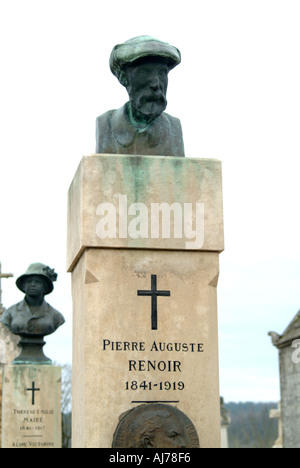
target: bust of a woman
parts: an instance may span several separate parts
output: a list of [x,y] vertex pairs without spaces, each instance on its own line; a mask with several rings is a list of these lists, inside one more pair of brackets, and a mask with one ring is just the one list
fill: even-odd
[[46,265],[40,263],[36,263],[29,266],[25,274],[19,277],[16,282],[17,287],[25,294],[24,300],[7,309],[2,316],[0,321],[9,328],[12,333],[21,336],[20,346],[22,347],[22,352],[18,358],[16,358],[15,363],[32,361],[37,362],[44,361],[48,362],[51,361],[42,354],[42,347],[45,343],[42,337],[52,334],[60,326],[65,322],[63,315],[52,307],[45,301],[44,297],[52,292],[54,288],[53,283],[57,278],[57,274]]

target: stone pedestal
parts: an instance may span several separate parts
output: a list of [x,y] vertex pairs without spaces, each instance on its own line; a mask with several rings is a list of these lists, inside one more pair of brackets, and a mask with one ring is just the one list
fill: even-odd
[[[219,254],[223,249],[223,230],[221,168],[220,161],[167,157],[146,157],[111,155],[97,155],[83,158],[69,192],[68,249],[68,268],[72,273],[74,319],[73,354],[73,447],[111,447],[117,426],[127,412],[140,405],[162,403],[177,408],[187,416],[194,426],[202,448],[220,446],[220,416],[218,370],[217,287],[219,268]],[[190,447],[197,447],[196,437],[188,438],[189,427],[182,427],[180,440],[188,441]]]
[[[18,344],[19,340],[19,337],[15,335],[6,327],[0,323],[0,447],[1,445],[2,423],[2,382],[3,378],[2,376],[3,370],[7,364],[12,362],[15,357],[19,354]],[[0,318],[4,310],[6,309],[0,309]]]
[[61,448],[61,368],[49,365],[9,365],[5,367],[3,379],[2,431],[2,448]]

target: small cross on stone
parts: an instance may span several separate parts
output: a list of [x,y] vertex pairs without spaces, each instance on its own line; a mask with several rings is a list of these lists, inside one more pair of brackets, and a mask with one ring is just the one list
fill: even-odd
[[150,296],[151,298],[151,326],[152,330],[157,330],[158,326],[157,321],[158,321],[157,314],[157,297],[161,296],[168,297],[171,295],[171,292],[162,290],[161,291],[157,290],[157,275],[151,275],[151,290],[138,290],[137,293],[138,296]]

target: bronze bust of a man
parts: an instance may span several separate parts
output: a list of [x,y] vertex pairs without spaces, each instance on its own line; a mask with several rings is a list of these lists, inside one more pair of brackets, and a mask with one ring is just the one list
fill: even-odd
[[178,49],[168,44],[148,36],[140,36],[117,45],[113,48],[110,58],[110,69],[122,85],[126,87],[129,97],[129,102],[119,109],[111,110],[100,116],[96,120],[96,153],[177,156],[184,157],[184,147],[180,120],[164,112],[167,105],[168,72],[181,62],[181,55]]

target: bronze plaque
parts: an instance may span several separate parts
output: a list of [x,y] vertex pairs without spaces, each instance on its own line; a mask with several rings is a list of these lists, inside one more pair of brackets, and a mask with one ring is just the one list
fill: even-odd
[[199,438],[196,430],[190,419],[180,410],[170,405],[158,403],[152,403],[139,406],[121,415],[119,419],[119,423],[116,429],[113,440],[112,448],[200,448]]

